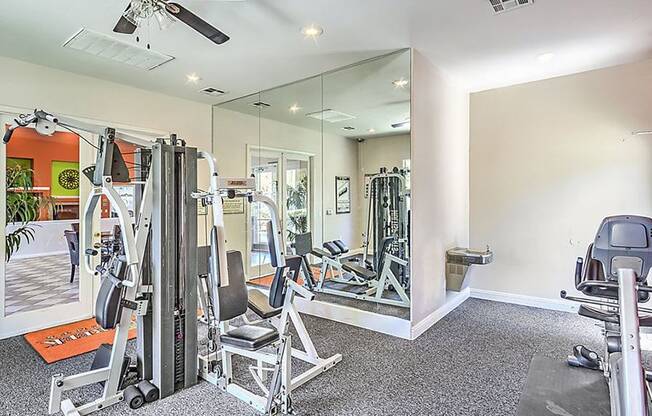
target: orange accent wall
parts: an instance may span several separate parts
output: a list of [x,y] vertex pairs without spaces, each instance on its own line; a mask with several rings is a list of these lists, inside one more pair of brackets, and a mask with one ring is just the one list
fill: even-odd
[[[33,169],[34,187],[51,187],[51,161],[58,161],[79,162],[79,150],[80,140],[75,134],[67,132],[56,132],[51,136],[44,136],[39,134],[32,128],[19,128],[14,131],[11,141],[7,145],[6,157],[12,158],[33,159]],[[130,176],[134,177],[134,153],[137,147],[131,143],[115,140],[130,171]],[[101,204],[101,215],[104,219],[110,216],[110,204],[106,197],[102,195]],[[80,181],[87,180],[80,171]],[[49,192],[44,192],[44,195],[49,195]],[[87,166],[80,166],[81,170]],[[79,198],[66,198],[77,200]],[[83,146],[89,146],[85,142]]]
[[51,136],[43,136],[38,134],[34,129],[28,128],[19,128],[14,131],[11,141],[7,144],[6,153],[7,157],[33,159],[34,181],[33,187],[51,187],[51,165],[52,161],[58,161],[79,162],[79,139],[75,134],[66,132],[56,132]]

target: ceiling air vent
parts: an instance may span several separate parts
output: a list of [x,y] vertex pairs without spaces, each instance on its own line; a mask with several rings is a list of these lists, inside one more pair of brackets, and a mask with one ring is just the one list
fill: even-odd
[[266,108],[271,107],[271,105],[267,103],[260,101],[253,103],[252,105],[259,108]]
[[355,130],[355,128],[351,126],[346,126],[341,128],[344,130]]
[[201,89],[200,92],[207,95],[212,96],[219,96],[225,94],[225,91],[211,87],[206,87],[208,88]]
[[146,49],[112,37],[108,35],[82,28],[62,45],[63,47],[80,51],[99,57],[143,69],[150,70],[154,69],[174,59],[174,57],[157,52],[150,49]]
[[320,111],[306,114],[307,117],[310,117],[318,120],[322,120],[327,122],[334,123],[355,119],[356,117],[351,115],[330,109],[327,109]]
[[490,3],[495,13],[498,14],[518,8],[529,5],[533,4],[535,0],[489,0]]

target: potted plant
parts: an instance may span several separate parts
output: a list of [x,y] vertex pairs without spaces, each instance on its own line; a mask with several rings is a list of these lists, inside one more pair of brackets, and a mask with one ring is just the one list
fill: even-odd
[[20,247],[23,242],[29,242],[34,240],[34,229],[31,223],[37,220],[42,202],[40,198],[32,193],[32,181],[33,171],[17,165],[12,167],[7,167],[6,172],[6,220],[7,224],[12,224],[17,227],[13,231],[6,233],[5,261],[9,261],[11,257]]
[[288,212],[288,218],[290,223],[286,226],[287,232],[287,238],[289,243],[294,243],[296,235],[306,233],[308,230],[308,215],[306,207],[307,207],[308,189],[308,176],[302,176],[295,187],[287,185],[287,198],[286,205]]

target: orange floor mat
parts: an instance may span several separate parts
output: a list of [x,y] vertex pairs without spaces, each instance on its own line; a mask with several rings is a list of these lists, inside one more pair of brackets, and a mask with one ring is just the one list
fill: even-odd
[[[115,332],[115,330],[105,330],[99,326],[94,318],[91,318],[86,320],[33,332],[24,335],[25,339],[44,360],[49,364],[96,350],[100,345],[105,343],[112,344]],[[135,319],[129,331],[129,339],[134,339],[137,335]]]
[[[270,274],[265,276],[260,277],[249,280],[248,283],[264,287],[270,287],[272,283],[274,275]],[[319,280],[321,272],[319,267],[312,267],[313,277],[315,281]],[[302,277],[298,277],[298,283],[302,286],[304,282]],[[329,271],[327,274],[327,279],[331,278],[332,273]]]

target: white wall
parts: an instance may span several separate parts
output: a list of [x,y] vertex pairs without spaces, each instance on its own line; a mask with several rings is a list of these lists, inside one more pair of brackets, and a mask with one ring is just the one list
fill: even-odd
[[412,225],[412,312],[411,320],[413,328],[444,304],[446,296],[445,287],[445,251],[457,245],[466,246],[468,242],[469,228],[469,187],[469,95],[444,76],[435,66],[417,50],[413,50],[412,101],[411,127],[412,131]]
[[[0,106],[6,106],[32,109],[37,108],[56,114],[89,119],[133,127],[175,133],[187,140],[188,144],[203,150],[211,150],[211,106],[102,80],[8,58],[0,57]],[[205,190],[208,184],[208,170],[203,162],[199,168],[198,184]]]
[[[362,190],[359,186],[358,149],[357,142],[351,139],[327,134],[324,138],[324,186],[323,190],[324,214],[324,226],[323,241],[341,239],[352,249],[360,248],[362,242],[362,222],[359,215],[361,208],[360,199],[363,194]],[[351,212],[344,214],[336,214],[335,176],[346,176],[350,178],[351,192]],[[326,215],[327,210],[332,210],[332,215]]]
[[473,94],[471,98],[471,198],[471,245],[479,248],[489,243],[495,252],[494,264],[471,269],[471,284],[473,288],[558,299],[560,289],[571,289],[575,258],[584,255],[587,246],[593,239],[602,217],[616,214],[652,215],[652,136],[631,136],[631,131],[639,129],[652,129],[652,59],[643,62]]
[[[221,176],[238,177],[248,176],[247,146],[263,147],[307,153],[314,155],[312,168],[313,206],[312,218],[313,224],[313,239],[321,242],[322,220],[321,208],[322,204],[322,196],[321,133],[268,119],[264,119],[219,107],[215,107],[213,111],[213,144]],[[247,214],[245,209],[245,214],[225,214],[225,225],[227,236],[227,249],[236,250],[247,253]]]
[[359,163],[361,171],[367,173],[378,173],[381,167],[386,167],[389,171],[395,167],[401,168],[403,159],[410,159],[410,149],[411,137],[409,133],[400,135],[374,138],[370,138],[358,144],[359,159]]
[[[209,150],[211,141],[211,106],[139,89],[7,58],[0,57],[0,107],[15,107],[27,109],[41,108],[56,114],[77,117],[153,130],[173,132],[186,139],[190,145]],[[3,334],[18,334],[52,325],[51,317],[56,317],[55,321],[60,324],[90,316],[92,309],[92,286],[87,278],[81,286],[80,303],[55,306],[43,317],[41,311],[23,313],[3,320]],[[88,150],[90,157],[90,149],[81,147],[82,156]],[[209,180],[200,180],[200,186],[205,186]],[[4,263],[0,267],[0,273],[4,274]],[[0,287],[0,296],[4,296],[4,290]],[[82,192],[87,182],[82,182]],[[1,309],[5,300],[0,300]],[[4,170],[4,159],[0,164]],[[4,237],[0,245],[4,245]]]
[[3,57],[0,57],[0,105],[30,108],[41,108],[52,113],[94,119],[139,127],[173,132],[186,139],[194,146],[209,150],[211,138],[211,106],[97,79]]
[[[314,155],[313,160],[312,196],[313,240],[315,245],[320,246],[322,241],[339,238],[348,243],[352,248],[360,245],[360,226],[355,216],[358,190],[352,188],[352,213],[335,215],[335,176],[350,176],[353,184],[357,183],[357,145],[355,141],[340,136],[325,134],[322,148],[322,133],[269,119],[262,119],[249,115],[215,106],[213,120],[214,148],[220,168],[220,174],[226,176],[247,176],[247,146],[259,146],[283,150],[308,153]],[[228,249],[247,252],[246,214],[230,214],[225,216]],[[333,209],[333,215],[325,215],[327,209]],[[322,159],[325,161],[322,172]]]

